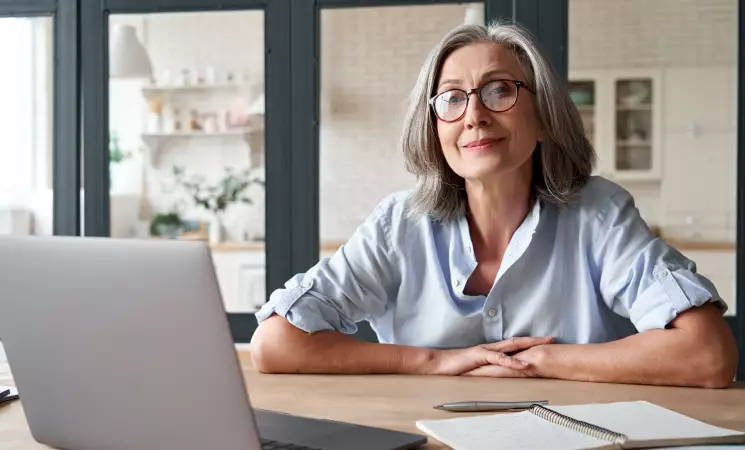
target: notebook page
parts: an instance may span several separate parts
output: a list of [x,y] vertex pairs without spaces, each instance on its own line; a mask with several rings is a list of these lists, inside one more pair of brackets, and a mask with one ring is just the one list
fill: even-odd
[[556,450],[614,449],[618,447],[608,442],[593,438],[541,419],[527,411],[516,413],[506,413],[438,420],[424,420],[416,422],[417,427],[431,436],[456,450],[493,450],[497,447],[501,450],[544,450],[548,448]]
[[745,432],[741,432],[713,426],[654,404],[643,401],[600,404],[595,404],[560,406],[549,406],[550,409],[573,418],[580,420],[627,435],[629,440],[624,448],[638,448],[650,445],[690,445],[694,443],[735,442],[745,442]]

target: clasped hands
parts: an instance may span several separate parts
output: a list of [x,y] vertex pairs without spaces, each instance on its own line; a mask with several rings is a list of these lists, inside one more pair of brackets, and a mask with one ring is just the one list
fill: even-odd
[[552,337],[515,337],[502,341],[461,349],[439,350],[429,374],[438,375],[456,375],[498,377],[542,377],[539,368],[549,346],[553,341]]

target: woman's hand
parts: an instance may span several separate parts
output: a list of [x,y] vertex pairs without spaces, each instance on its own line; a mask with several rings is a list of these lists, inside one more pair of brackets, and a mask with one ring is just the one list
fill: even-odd
[[[498,378],[513,377],[543,377],[547,375],[542,371],[547,351],[551,345],[537,345],[519,352],[511,356],[515,359],[524,363],[528,366],[522,370],[516,370],[495,365],[488,365],[482,366],[463,374],[466,376],[477,376]],[[550,344],[550,341],[545,344]]]
[[503,341],[462,349],[440,350],[434,362],[433,368],[428,374],[437,375],[480,375],[479,369],[486,370],[491,374],[486,376],[517,377],[522,376],[533,376],[530,364],[521,361],[510,354],[522,351],[532,347],[552,343],[552,337],[535,338],[531,337],[516,337]]

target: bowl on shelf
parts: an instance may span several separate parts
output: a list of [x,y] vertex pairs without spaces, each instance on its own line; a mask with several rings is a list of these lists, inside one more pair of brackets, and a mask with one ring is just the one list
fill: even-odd
[[591,93],[585,91],[578,90],[574,91],[571,91],[569,95],[573,102],[578,106],[591,106],[593,103],[593,97]]

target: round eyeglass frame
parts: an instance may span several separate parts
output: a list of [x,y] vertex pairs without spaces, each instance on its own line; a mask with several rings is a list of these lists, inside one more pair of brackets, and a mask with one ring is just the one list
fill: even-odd
[[[441,121],[447,123],[457,122],[463,118],[467,112],[471,94],[476,93],[480,103],[488,110],[496,113],[505,112],[513,108],[517,102],[521,87],[535,95],[535,92],[524,82],[519,80],[503,79],[495,79],[487,82],[479,87],[466,90],[456,88],[450,89],[444,92],[435,95],[428,100],[428,102],[436,118]],[[517,91],[513,103],[505,109],[497,110],[492,109],[487,106],[481,97],[483,88],[495,82],[505,82],[514,84]],[[438,115],[434,102],[441,95],[452,91],[458,91],[463,92],[466,96],[466,104],[461,115],[457,118],[452,120],[445,120]]]

